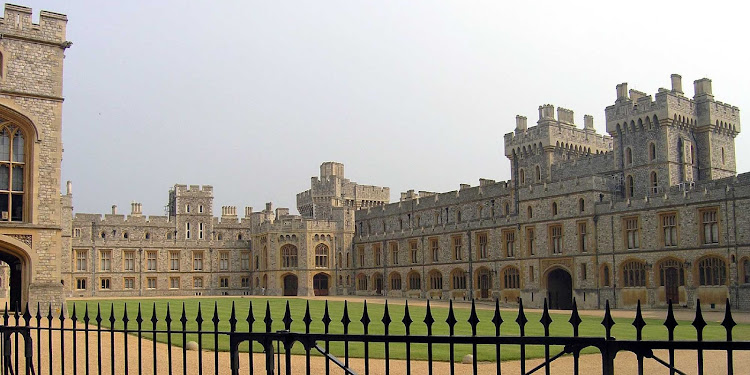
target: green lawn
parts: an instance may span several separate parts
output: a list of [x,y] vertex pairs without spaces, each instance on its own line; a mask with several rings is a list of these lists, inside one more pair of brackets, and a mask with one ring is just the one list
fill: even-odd
[[[155,305],[158,320],[157,329],[166,329],[165,317],[168,303],[171,311],[172,329],[181,329],[180,318],[184,302],[186,313],[188,330],[197,330],[196,318],[200,302],[204,330],[213,330],[214,303],[218,305],[219,331],[228,331],[232,304],[236,304],[237,330],[247,332],[248,326],[246,320],[251,300],[256,321],[252,329],[257,332],[265,331],[264,320],[266,303],[270,302],[274,331],[285,328],[282,320],[285,310],[286,300],[258,298],[188,298],[186,299],[146,299],[140,300],[143,317],[143,330],[152,329],[152,312]],[[135,329],[139,300],[100,300],[96,301],[68,301],[69,314],[75,305],[78,321],[82,320],[87,303],[92,324],[96,324],[97,303],[101,306],[102,326],[109,328],[110,311],[113,305],[116,321],[115,328],[122,328],[122,318],[126,303],[129,322],[128,329]],[[373,302],[367,306],[370,319],[369,334],[380,335],[385,332],[381,321],[385,305]],[[603,337],[604,333],[600,317],[583,316],[579,331],[580,336]],[[293,320],[292,331],[305,332],[303,318],[307,301],[303,299],[289,299]],[[644,340],[666,340],[667,332],[662,320],[647,320],[643,333]],[[550,328],[552,336],[571,336],[572,332],[568,314],[552,314],[553,323]],[[331,317],[330,333],[343,333],[341,321],[345,302],[331,301],[328,306]],[[402,321],[405,308],[401,305],[389,305],[389,312],[391,317],[390,334],[403,335],[405,331]],[[348,330],[352,334],[364,333],[360,320],[364,304],[355,302],[347,304],[351,322]],[[414,322],[411,326],[411,335],[426,335],[426,326],[423,322],[426,307],[410,306],[410,315]],[[611,334],[618,339],[635,339],[635,329],[631,324],[633,319],[615,319],[616,323]],[[312,319],[311,332],[323,332],[322,318],[324,310],[324,300],[309,300]],[[478,335],[494,335],[495,329],[492,321],[494,310],[477,309],[479,318]],[[515,321],[518,312],[502,311],[501,335],[519,336],[519,328]],[[432,307],[434,321],[433,335],[448,335],[448,326],[445,322],[449,309]],[[471,335],[471,328],[467,320],[470,313],[470,308],[454,308],[458,323],[455,328],[455,335]],[[540,321],[541,313],[527,313],[526,336],[542,336],[544,331]],[[695,330],[688,321],[681,321],[675,331],[676,340],[688,340],[696,338]],[[709,323],[704,332],[704,340],[724,340],[726,331],[717,323]],[[477,358],[481,361],[495,361],[495,346],[479,346]],[[519,346],[503,345],[502,350],[502,360],[519,359]],[[449,346],[444,345],[433,345],[434,360],[449,360]],[[411,344],[412,359],[427,359],[427,345]],[[390,358],[405,358],[405,344],[390,344]],[[750,333],[750,324],[741,324],[734,328],[734,337],[748,337]],[[350,356],[362,358],[365,346],[361,343],[350,343]],[[384,344],[370,344],[370,357],[384,358]],[[471,352],[471,345],[456,345],[455,354],[458,359]],[[544,355],[543,347],[527,347],[527,357],[540,357]],[[343,343],[331,343],[331,352],[338,357],[343,357],[344,351]],[[215,344],[213,335],[203,334],[203,348],[213,349]],[[219,336],[218,348],[223,351],[229,350],[227,336]],[[175,334],[171,337],[173,345],[182,345],[182,334]],[[156,341],[167,342],[167,335],[159,334]],[[197,335],[187,335],[187,341],[198,341]],[[294,352],[302,353],[301,345],[295,345]],[[262,351],[261,347],[255,343],[254,351]],[[561,348],[552,348],[552,354],[556,353]],[[248,351],[247,343],[240,350]]]

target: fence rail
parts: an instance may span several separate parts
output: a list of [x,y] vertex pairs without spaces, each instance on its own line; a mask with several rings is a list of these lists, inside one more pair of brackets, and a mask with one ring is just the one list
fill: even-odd
[[[292,348],[298,345],[304,350],[304,373],[311,374],[311,358],[323,359],[325,374],[335,373],[356,374],[351,364],[350,345],[364,345],[364,374],[372,373],[370,345],[381,345],[384,350],[384,373],[390,375],[391,349],[395,344],[405,347],[405,373],[413,372],[412,349],[414,345],[426,345],[428,374],[432,375],[435,362],[447,359],[434,357],[433,349],[438,345],[449,346],[448,369],[451,375],[456,373],[455,345],[471,346],[471,373],[479,374],[478,346],[494,348],[496,372],[502,374],[501,353],[504,347],[518,348],[520,353],[520,375],[542,372],[549,375],[553,362],[566,355],[573,357],[572,374],[579,374],[581,350],[594,347],[600,354],[602,375],[615,374],[614,360],[619,352],[630,352],[636,355],[638,374],[644,374],[644,361],[651,359],[674,375],[696,370],[699,375],[704,373],[704,351],[720,351],[726,353],[727,374],[734,374],[734,351],[750,351],[750,341],[733,341],[732,334],[735,324],[728,299],[721,324],[726,332],[726,340],[708,341],[702,338],[707,325],[698,302],[692,323],[696,336],[696,340],[676,341],[674,334],[678,325],[670,302],[664,323],[668,334],[667,341],[643,340],[645,323],[639,301],[632,324],[636,332],[636,340],[617,340],[611,334],[615,323],[607,300],[602,324],[606,333],[600,337],[579,335],[580,318],[575,302],[568,321],[573,332],[572,336],[554,336],[549,333],[552,320],[546,300],[540,321],[544,331],[544,336],[526,336],[527,317],[521,300],[515,320],[520,332],[515,336],[501,335],[500,328],[504,322],[497,300],[491,321],[495,335],[479,335],[476,303],[472,301],[468,322],[472,335],[455,335],[458,322],[451,300],[445,321],[449,335],[432,334],[436,321],[428,300],[424,317],[411,317],[408,301],[403,308],[403,317],[399,323],[392,320],[387,300],[380,320],[384,329],[383,334],[370,334],[371,321],[366,300],[358,323],[353,322],[346,301],[340,322],[334,324],[344,332],[332,333],[333,321],[327,302],[322,316],[323,332],[313,332],[309,300],[303,318],[304,332],[292,331],[293,320],[288,300],[282,320],[285,329],[274,330],[270,302],[266,303],[262,321],[266,328],[259,332],[252,331],[256,318],[251,299],[246,320],[249,329],[240,333],[234,301],[228,321],[230,330],[221,330],[218,304],[214,304],[214,315],[205,319],[199,306],[195,319],[189,320],[183,302],[181,315],[173,317],[168,304],[162,319],[158,318],[155,303],[149,318],[142,313],[140,302],[135,319],[128,316],[127,303],[121,317],[116,317],[113,304],[108,317],[102,315],[101,306],[97,304],[95,315],[86,307],[81,318],[75,304],[70,315],[66,317],[64,305],[55,315],[50,304],[46,316],[42,316],[42,307],[37,305],[35,317],[31,315],[28,304],[21,315],[18,307],[11,313],[6,309],[2,316],[0,348],[3,375],[27,374],[136,373],[173,374],[204,373],[204,363],[213,360],[213,373],[250,374],[293,374]],[[675,350],[697,352],[697,360],[693,369],[678,369],[675,364]],[[530,346],[543,346],[545,359],[539,364],[527,369],[526,350]],[[197,335],[197,365],[188,354],[187,335]],[[413,319],[420,319],[426,328],[427,335],[412,335]],[[243,343],[263,352],[255,356],[250,349],[243,367],[240,348]],[[400,323],[406,334],[391,334],[391,325]],[[229,353],[220,353],[219,342],[229,341]],[[332,353],[332,343],[343,345],[343,353]],[[361,324],[362,333],[349,333],[353,324]],[[667,350],[666,358],[657,357],[654,350]],[[213,346],[211,352],[204,350],[207,339]],[[196,324],[197,329],[188,329],[188,322]],[[93,340],[96,352],[91,354]],[[172,345],[177,338],[181,345]]]

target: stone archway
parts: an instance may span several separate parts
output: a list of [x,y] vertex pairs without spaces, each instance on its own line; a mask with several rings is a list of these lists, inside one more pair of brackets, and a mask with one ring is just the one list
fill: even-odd
[[550,309],[555,309],[568,310],[572,309],[572,278],[569,272],[562,268],[557,268],[548,272],[547,277],[548,303]]
[[8,241],[4,241],[0,238],[0,260],[9,266],[9,276],[7,280],[7,284],[9,288],[8,301],[8,307],[11,311],[17,309],[24,312],[25,305],[28,300],[30,281],[30,269],[31,271],[30,261],[26,252],[18,246],[12,243],[17,242],[14,238]]
[[298,290],[298,277],[293,274],[289,274],[283,277],[283,296],[297,296]]

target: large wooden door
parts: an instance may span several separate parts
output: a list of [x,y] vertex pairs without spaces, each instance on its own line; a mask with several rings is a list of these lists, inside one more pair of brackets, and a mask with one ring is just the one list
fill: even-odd
[[314,295],[317,296],[325,296],[329,295],[329,279],[328,275],[321,273],[315,275],[313,279]]
[[678,272],[677,268],[671,267],[665,269],[665,291],[667,302],[671,301],[671,302],[675,304],[679,304],[679,285]]
[[297,292],[298,286],[298,280],[297,276],[293,275],[286,275],[283,280],[283,296],[296,296],[298,291]]
[[555,269],[549,273],[547,283],[548,293],[549,309],[555,309],[568,310],[572,309],[572,277],[568,272],[562,269]]

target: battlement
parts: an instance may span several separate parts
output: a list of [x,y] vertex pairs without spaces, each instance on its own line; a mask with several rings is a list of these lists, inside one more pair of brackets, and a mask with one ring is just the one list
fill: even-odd
[[110,214],[103,214],[77,213],[73,215],[73,222],[90,222],[96,225],[109,226],[124,225],[129,223],[142,225],[143,224],[151,224],[155,226],[164,225],[172,225],[172,223],[167,216],[152,216],[132,215]]
[[613,152],[606,152],[602,153],[585,155],[579,158],[575,158],[570,160],[561,161],[551,164],[551,181],[557,181],[579,177],[595,175],[609,172],[615,168],[615,160]]
[[0,32],[3,38],[15,38],[45,42],[60,45],[61,48],[68,48],[72,43],[66,41],[66,34],[67,16],[65,15],[43,10],[39,14],[39,24],[32,23],[32,9],[27,7],[5,3],[4,16],[0,21]]
[[519,189],[519,199],[522,201],[541,199],[554,195],[556,196],[563,195],[570,195],[588,191],[609,191],[608,179],[601,176],[585,176],[547,183],[532,184],[525,188]]
[[653,98],[645,93],[635,90],[627,90],[627,83],[616,85],[617,98],[614,104],[606,108],[605,112],[607,132],[612,135],[616,135],[620,131],[634,131],[644,127],[649,128],[653,125],[677,125],[681,126],[700,127],[710,126],[713,131],[722,131],[729,132],[735,135],[740,132],[739,108],[734,106],[715,100],[712,91],[712,83],[710,79],[704,78],[694,81],[694,98],[685,97],[682,88],[682,77],[677,74],[671,74],[672,90],[660,88]]
[[213,194],[213,187],[210,185],[184,185],[178,184],[174,186],[174,190],[177,196],[204,196]]

